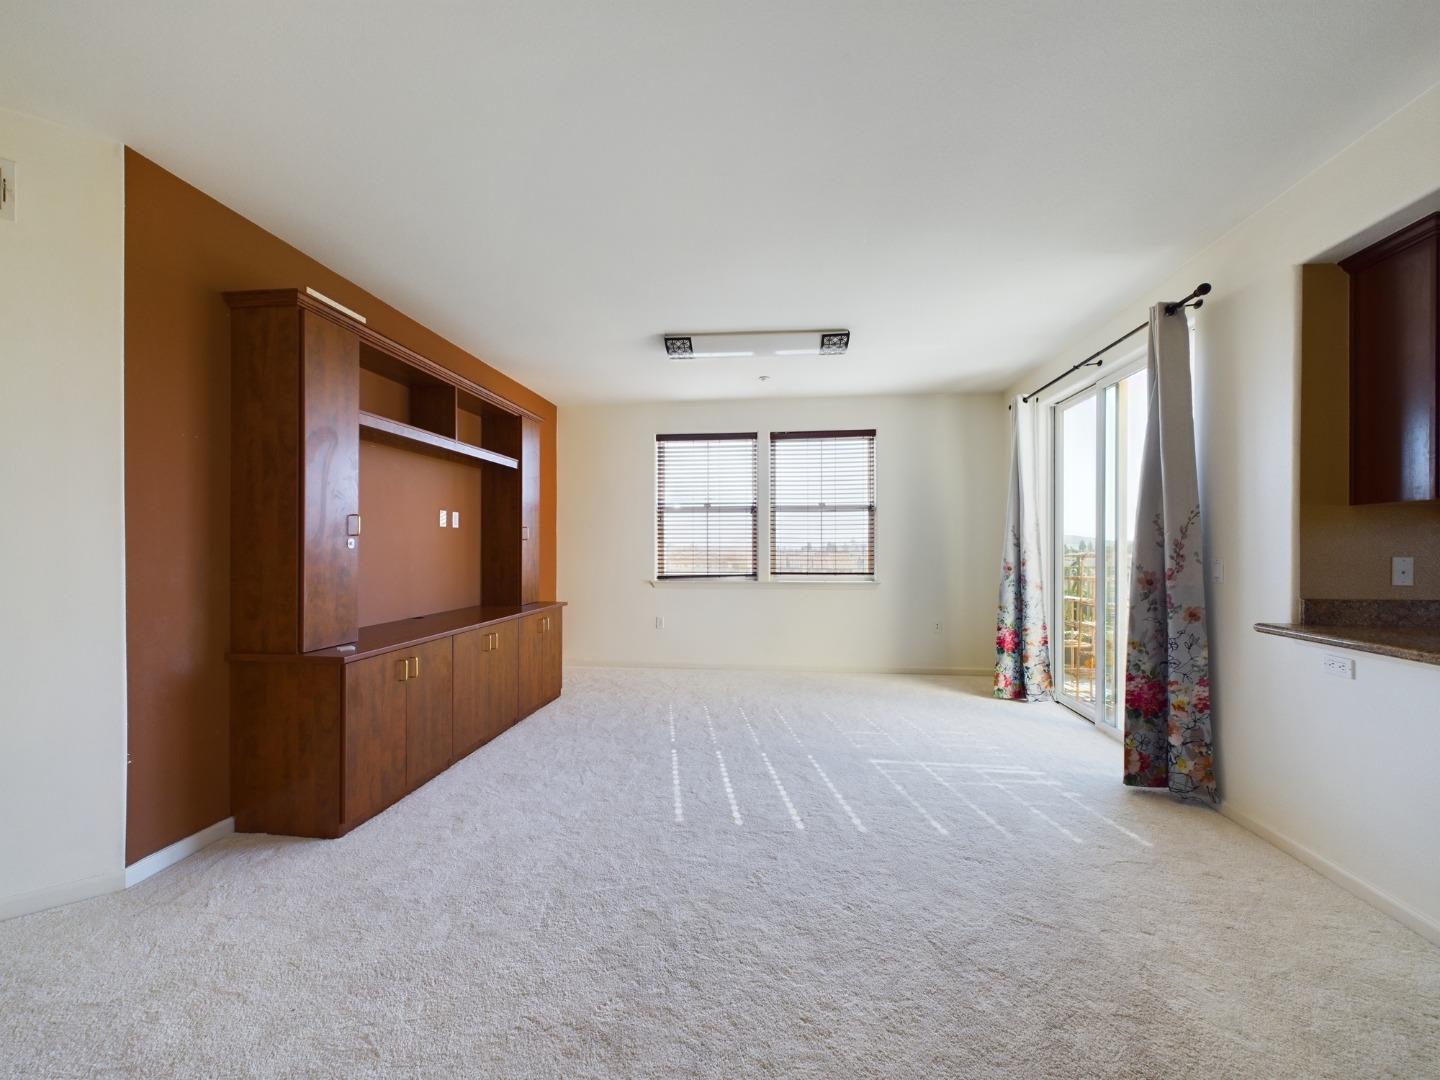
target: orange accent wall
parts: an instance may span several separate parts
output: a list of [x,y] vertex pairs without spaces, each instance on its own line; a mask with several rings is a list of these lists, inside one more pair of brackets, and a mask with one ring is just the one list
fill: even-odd
[[555,594],[556,406],[128,148],[125,159],[125,475],[129,753],[126,861],[130,864],[229,815],[228,615],[229,471],[229,321],[222,291],[311,286],[367,317],[369,326],[542,417],[540,591],[547,600]]
[[[481,467],[433,457],[362,439],[360,445],[360,509],[363,521],[363,542],[359,545],[358,617],[361,627],[481,604],[481,540],[480,536],[482,476]],[[438,510],[460,512],[460,527],[438,527]]]

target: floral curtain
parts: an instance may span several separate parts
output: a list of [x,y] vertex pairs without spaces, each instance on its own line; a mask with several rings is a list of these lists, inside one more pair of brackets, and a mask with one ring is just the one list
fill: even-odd
[[1126,660],[1124,784],[1137,787],[1166,788],[1178,796],[1216,799],[1211,726],[1208,643],[1202,540],[1191,389],[1188,323],[1182,307],[1168,316],[1163,303],[1151,308],[1148,352],[1149,402],[1137,510],[1129,604],[1129,640]]
[[1052,689],[1047,622],[1042,579],[1038,520],[1036,516],[1033,426],[1033,409],[1017,396],[1011,406],[1011,454],[1005,544],[1002,560],[996,642],[997,659],[994,680],[994,696],[1014,700],[1034,701],[1048,698]]

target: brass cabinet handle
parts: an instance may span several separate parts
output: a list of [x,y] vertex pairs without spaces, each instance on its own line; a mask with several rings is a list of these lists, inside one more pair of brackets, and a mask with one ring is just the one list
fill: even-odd
[[398,680],[402,682],[406,681],[410,678],[409,669],[409,659],[405,657],[402,661],[402,668]]
[[420,665],[419,656],[410,657],[410,662],[413,662],[414,667],[412,676],[410,677],[418,679],[420,675]]
[[498,632],[490,634],[491,642],[491,647],[493,651],[498,651],[499,643],[499,637]]

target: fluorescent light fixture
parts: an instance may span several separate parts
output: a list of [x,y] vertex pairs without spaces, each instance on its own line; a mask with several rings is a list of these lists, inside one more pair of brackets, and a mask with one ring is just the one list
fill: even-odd
[[848,348],[850,331],[842,330],[775,331],[722,333],[662,334],[667,357],[675,361],[772,356],[783,357],[828,356],[844,354]]

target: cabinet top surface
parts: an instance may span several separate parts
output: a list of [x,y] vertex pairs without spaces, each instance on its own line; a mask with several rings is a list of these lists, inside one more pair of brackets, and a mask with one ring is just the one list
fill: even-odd
[[232,653],[229,659],[247,661],[294,661],[349,662],[420,644],[430,640],[524,617],[533,613],[564,607],[564,602],[551,601],[517,605],[475,606],[360,628],[356,645],[335,647],[297,655]]

